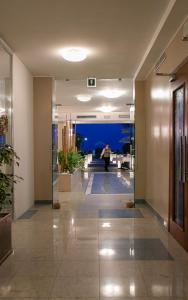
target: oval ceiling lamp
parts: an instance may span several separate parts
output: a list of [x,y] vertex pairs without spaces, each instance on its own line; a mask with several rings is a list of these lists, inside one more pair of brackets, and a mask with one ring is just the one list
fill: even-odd
[[73,47],[71,48],[66,48],[62,50],[61,49],[61,54],[64,59],[70,62],[79,62],[85,60],[87,58],[88,52],[86,49],[77,47]]
[[124,91],[117,89],[106,89],[102,91],[101,90],[100,94],[105,97],[111,99],[118,98],[124,94]]
[[89,95],[79,95],[76,97],[78,101],[85,102],[87,102],[91,100],[91,96]]

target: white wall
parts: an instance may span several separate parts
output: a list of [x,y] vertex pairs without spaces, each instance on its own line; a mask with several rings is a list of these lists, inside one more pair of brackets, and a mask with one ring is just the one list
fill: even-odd
[[33,79],[31,74],[22,62],[14,55],[13,58],[13,141],[15,149],[21,160],[19,168],[15,167],[15,174],[16,174],[24,178],[24,180],[16,185],[15,184],[14,199],[14,210],[15,218],[18,218],[20,216],[33,205],[34,201],[34,162],[33,141],[34,143],[33,134]]

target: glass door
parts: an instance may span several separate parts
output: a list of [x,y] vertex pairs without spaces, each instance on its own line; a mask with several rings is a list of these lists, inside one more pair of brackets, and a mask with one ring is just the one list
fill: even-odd
[[170,203],[169,230],[177,241],[188,251],[188,224],[187,220],[188,216],[188,193],[187,176],[188,166],[187,153],[188,143],[187,139],[188,117],[188,79],[184,71],[188,69],[185,64],[182,69],[178,71],[177,76],[178,80],[173,84],[172,89],[172,113],[171,130],[170,155]]
[[[3,44],[2,46],[0,41],[0,43],[0,146],[2,146],[6,144],[12,145],[12,56],[5,48]],[[3,208],[6,210],[12,210],[12,206],[8,201],[6,207]],[[4,167],[5,169],[4,171],[8,173],[12,173],[12,168],[10,171],[10,167]],[[11,203],[13,203],[13,199],[11,199]]]

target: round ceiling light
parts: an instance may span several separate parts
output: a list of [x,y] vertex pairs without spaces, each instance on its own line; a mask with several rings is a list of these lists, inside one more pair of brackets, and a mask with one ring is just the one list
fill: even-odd
[[83,102],[87,102],[91,100],[91,96],[87,95],[78,95],[77,98],[77,100]]
[[64,59],[71,62],[79,62],[85,60],[87,58],[87,54],[88,54],[87,50],[82,48],[75,47],[73,48],[66,48],[61,51],[61,54]]
[[112,99],[117,98],[118,98],[124,94],[125,93],[121,90],[117,89],[106,89],[102,91],[101,92],[100,94],[105,97],[108,98]]
[[103,106],[99,108],[100,111],[105,113],[109,113],[113,111],[115,109],[113,107],[109,106]]

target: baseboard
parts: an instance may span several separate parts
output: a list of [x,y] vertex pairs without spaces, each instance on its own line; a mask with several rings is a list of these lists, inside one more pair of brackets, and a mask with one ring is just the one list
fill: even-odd
[[144,204],[152,213],[157,219],[162,226],[166,229],[167,229],[166,223],[165,219],[161,217],[161,216],[145,199],[135,199],[135,204]]
[[144,199],[135,199],[135,204],[146,204],[146,200]]
[[161,218],[161,215],[149,204],[146,200],[146,205],[154,215],[162,226],[164,226],[167,230],[167,226],[165,226],[166,222],[162,216]]
[[36,200],[34,201],[35,205],[52,205],[53,201],[54,200]]

